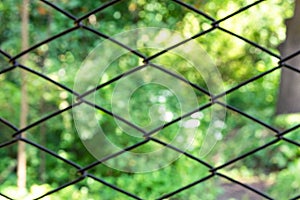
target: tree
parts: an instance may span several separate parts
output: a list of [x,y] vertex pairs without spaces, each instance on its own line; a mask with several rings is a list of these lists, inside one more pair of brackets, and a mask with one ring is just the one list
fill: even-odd
[[[299,105],[300,99],[300,74],[290,69],[284,68],[282,70],[280,89],[279,93],[279,97],[277,107],[277,113],[279,114],[300,112],[300,103]],[[295,0],[295,7],[294,16],[290,19],[286,20],[286,26],[287,30],[286,35],[286,40],[281,44],[279,48],[282,56],[285,57],[299,50],[300,44],[300,34],[299,36],[300,28],[300,0]],[[300,68],[300,56],[297,56],[285,62],[288,63],[287,64],[294,67],[299,70]]]
[[[19,192],[22,192],[26,190],[26,150],[25,145],[27,145],[23,142],[19,141],[18,144],[18,158],[17,173],[18,179],[17,183]],[[21,102],[20,123],[20,127],[22,128],[26,127],[27,122],[28,110],[27,82],[26,72],[25,71],[21,71]],[[29,30],[28,32],[29,24],[29,0],[23,0],[22,10],[21,17],[21,26],[22,50],[26,50],[29,46]],[[27,59],[27,54],[22,57],[21,63],[25,63]],[[25,137],[25,133],[23,133],[23,137]]]

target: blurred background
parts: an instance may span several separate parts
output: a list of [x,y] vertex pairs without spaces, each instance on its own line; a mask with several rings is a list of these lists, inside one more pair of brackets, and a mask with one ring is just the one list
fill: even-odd
[[[90,16],[81,23],[109,36],[137,28],[156,27],[171,29],[187,38],[210,28],[210,20],[172,1],[156,0],[128,0],[120,2]],[[19,199],[33,199],[77,177],[76,169],[28,144],[23,149],[27,158],[27,163],[17,163],[19,145],[14,144],[0,148],[0,193]],[[287,142],[281,141],[269,147],[222,169],[222,173],[251,186],[277,199],[293,198],[300,193],[300,147]],[[57,110],[66,108],[73,103],[73,95],[43,79],[20,68],[0,74],[0,117],[19,127],[24,127]],[[1,0],[0,5],[0,49],[13,56],[35,44],[74,26],[74,22],[41,1],[30,1],[28,23],[20,14],[25,11],[21,0]],[[225,90],[277,66],[279,59],[223,31],[217,29],[195,39],[208,54],[217,67],[222,77]],[[74,84],[74,78],[82,62],[95,47],[105,39],[83,29],[78,29],[72,32],[32,50],[20,58],[19,62],[72,89]],[[209,175],[207,168],[186,157],[182,156],[173,163],[156,171],[136,174],[119,171],[103,165],[99,165],[88,171],[103,179],[144,199],[154,199]],[[220,26],[258,44],[276,54],[280,54],[278,47],[285,41],[287,28],[285,20],[293,17],[295,5],[293,0],[273,0],[260,3],[220,23]],[[278,116],[276,107],[279,96],[281,71],[278,69],[261,78],[238,89],[226,96],[226,103],[258,119],[280,131],[286,130],[300,123],[300,115],[296,113],[285,113]],[[217,166],[267,143],[274,139],[275,132],[227,108],[225,122],[215,136],[218,141],[211,152],[202,159],[214,166]],[[88,152],[77,134],[71,109],[58,115],[26,131],[26,138],[47,148],[65,158],[85,166],[97,160]],[[147,85],[139,88],[133,95],[129,103],[131,117],[135,124],[145,128],[150,122],[149,108],[154,105],[152,112],[159,117],[160,123],[166,123],[180,116],[178,99],[174,95],[159,85]],[[169,199],[221,199],[264,199],[254,193],[240,186],[219,177],[215,177],[177,194]],[[110,188],[90,178],[86,179],[42,199],[130,199],[129,197]],[[184,0],[189,4],[216,19],[220,19],[255,1],[249,0],[218,0],[208,1]],[[119,128],[113,117],[99,111],[97,119],[110,140],[121,149],[143,140],[142,137],[132,137]],[[181,57],[166,54],[153,61],[175,70],[190,81],[204,88],[208,88],[200,74],[193,71]],[[211,121],[211,107],[191,117],[197,120],[197,134],[187,152],[197,157],[207,129]],[[78,17],[79,17],[109,1],[53,0],[56,5]],[[105,73],[99,83],[104,82],[139,65],[141,59],[129,53],[118,58]],[[96,92],[96,103],[111,111],[110,101],[114,88],[114,83]],[[154,136],[165,142],[171,142],[181,123],[174,124],[160,131]],[[0,143],[6,143],[15,131],[0,122]],[[134,151],[149,152],[162,147],[152,142]],[[115,158],[113,162],[120,166],[135,165],[135,161]],[[289,139],[299,143],[300,131],[296,129],[285,136]],[[0,71],[11,66],[6,57],[0,54]],[[195,91],[200,106],[210,100],[207,96]],[[147,56],[153,54],[152,50],[146,48],[140,51]],[[26,171],[27,177],[20,177],[20,165]],[[28,27],[28,38],[22,33],[24,26]]]

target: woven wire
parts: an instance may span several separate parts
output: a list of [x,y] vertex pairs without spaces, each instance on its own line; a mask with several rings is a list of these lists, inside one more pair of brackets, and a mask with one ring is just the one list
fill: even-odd
[[[40,196],[35,199],[40,199],[81,181],[88,177],[97,181],[118,192],[120,192],[134,199],[142,199],[142,198],[110,183],[104,179],[100,178],[88,171],[104,162],[115,158],[126,152],[139,147],[150,141],[160,144],[172,150],[180,153],[206,167],[210,174],[204,177],[174,191],[170,191],[156,199],[165,199],[173,196],[198,184],[204,184],[204,182],[215,177],[219,177],[249,190],[266,199],[274,199],[267,194],[249,185],[241,182],[220,172],[220,170],[232,164],[267,148],[281,141],[289,143],[298,147],[300,146],[299,142],[287,138],[286,135],[299,128],[300,124],[286,130],[281,131],[274,127],[234,107],[223,102],[219,101],[220,98],[237,90],[242,87],[255,81],[275,71],[284,68],[292,69],[296,73],[300,73],[296,67],[286,64],[286,62],[300,54],[300,50],[289,55],[283,58],[279,55],[274,53],[261,45],[231,31],[222,27],[220,23],[225,21],[247,10],[252,7],[265,2],[262,0],[256,1],[220,19],[215,19],[208,14],[180,0],[172,0],[177,4],[205,18],[211,22],[211,27],[204,31],[198,33],[183,41],[178,41],[178,43],[148,57],[124,44],[95,29],[83,24],[82,21],[86,19],[90,16],[106,9],[122,1],[116,0],[110,1],[79,17],[76,16],[61,8],[57,5],[46,0],[40,1],[54,10],[66,16],[69,20],[75,22],[73,26],[32,46],[16,55],[10,55],[6,52],[0,49],[0,53],[5,57],[11,66],[0,71],[0,75],[14,70],[20,68],[29,73],[36,75],[57,86],[71,94],[77,99],[77,102],[61,110],[58,110],[21,129],[18,128],[6,119],[0,118],[1,122],[14,131],[12,139],[4,143],[0,144],[0,149],[13,144],[17,144],[18,141],[22,141],[64,162],[76,170],[79,173],[77,178],[58,187]],[[273,68],[251,78],[215,96],[205,89],[175,74],[162,66],[158,66],[150,61],[177,47],[196,39],[209,33],[217,29],[243,41],[279,60],[278,65]],[[41,73],[33,69],[18,62],[18,59],[41,46],[66,35],[70,34],[79,29],[90,32],[101,38],[109,40],[142,59],[144,64],[122,74],[82,94],[77,92]],[[141,69],[146,66],[150,66],[170,75],[179,81],[183,81],[210,98],[210,102],[203,105],[198,108],[148,132],[140,128],[129,121],[108,110],[85,99],[85,97],[99,90],[103,87],[129,75]],[[113,154],[107,156],[95,162],[83,167],[76,163],[63,157],[47,148],[28,139],[22,136],[23,133],[54,117],[59,115],[82,104],[85,104],[100,110],[111,116],[120,120],[138,131],[144,136],[144,140]],[[159,139],[155,138],[154,134],[163,129],[187,117],[196,112],[204,110],[215,104],[217,104],[235,112],[257,123],[274,132],[274,139],[244,154],[230,160],[219,166],[213,166],[201,159]],[[0,196],[7,199],[14,199],[14,197],[10,197],[0,193]],[[298,199],[299,195],[291,199]]]

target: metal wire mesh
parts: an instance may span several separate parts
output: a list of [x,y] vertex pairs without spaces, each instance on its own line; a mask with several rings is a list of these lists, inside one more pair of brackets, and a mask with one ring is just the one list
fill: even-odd
[[[210,28],[174,45],[157,53],[148,57],[101,32],[83,24],[82,21],[92,15],[108,8],[122,0],[116,0],[110,1],[91,11],[80,17],[76,16],[61,8],[57,5],[46,0],[40,0],[54,11],[61,13],[74,22],[74,26],[67,29],[32,46],[16,55],[9,55],[6,51],[0,50],[1,54],[6,57],[11,66],[3,69],[0,74],[3,74],[19,68],[23,69],[28,73],[34,74],[70,93],[77,98],[77,102],[63,109],[52,113],[40,119],[24,128],[20,129],[7,120],[0,117],[0,121],[8,127],[15,131],[11,140],[4,143],[0,144],[0,149],[10,145],[16,145],[18,141],[22,141],[66,163],[72,168],[76,169],[79,173],[77,178],[41,195],[38,199],[42,198],[79,182],[89,177],[111,188],[117,192],[120,192],[134,199],[141,199],[140,197],[114,185],[100,178],[88,171],[106,161],[113,159],[126,152],[132,150],[145,144],[149,141],[152,141],[180,153],[206,167],[210,174],[207,176],[178,189],[174,191],[170,191],[157,199],[165,199],[183,191],[188,190],[192,187],[198,184],[205,184],[206,181],[216,176],[241,186],[249,190],[266,199],[274,199],[271,196],[220,172],[220,170],[231,164],[241,160],[249,156],[281,141],[286,142],[299,147],[299,143],[286,137],[286,135],[299,128],[299,124],[287,130],[281,131],[254,117],[228,104],[219,101],[220,98],[237,90],[242,87],[259,79],[269,74],[274,71],[283,68],[287,68],[292,70],[296,73],[300,73],[298,69],[285,63],[287,61],[300,54],[300,50],[284,58],[264,47],[248,39],[220,26],[220,23],[227,20],[244,11],[263,2],[263,0],[257,1],[249,5],[245,6],[221,19],[215,19],[208,14],[180,0],[172,0],[177,4],[208,19],[212,23]],[[179,46],[209,33],[215,29],[219,30],[243,41],[280,60],[277,66],[271,69],[249,79],[215,96],[205,89],[190,82],[190,81],[176,75],[167,69],[150,62],[154,59]],[[133,69],[122,74],[113,79],[94,88],[83,94],[80,94],[64,85],[37,71],[18,62],[18,59],[41,46],[65,35],[70,34],[79,29],[90,32],[102,38],[107,39],[143,59],[144,65]],[[84,97],[99,90],[105,85],[111,84],[115,81],[123,78],[130,74],[134,73],[145,66],[150,66],[158,69],[174,77],[174,78],[187,83],[197,90],[206,95],[210,98],[210,102],[200,107],[189,113],[183,115],[160,127],[148,132],[136,126],[131,122],[100,106],[90,102]],[[85,104],[96,108],[122,121],[133,128],[141,132],[144,137],[143,141],[123,149],[119,152],[112,154],[86,166],[82,167],[78,164],[66,159],[45,147],[21,136],[23,133],[52,118],[81,104]],[[217,104],[233,111],[261,125],[274,132],[274,139],[267,143],[246,153],[226,162],[219,166],[213,166],[201,159],[184,151],[177,147],[173,146],[158,139],[153,136],[156,132],[169,126],[194,113],[208,108],[215,104]],[[13,198],[0,193],[0,196],[9,199]],[[299,195],[291,199],[299,199]]]

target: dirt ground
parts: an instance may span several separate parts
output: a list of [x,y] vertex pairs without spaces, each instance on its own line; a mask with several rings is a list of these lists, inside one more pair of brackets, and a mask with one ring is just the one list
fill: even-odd
[[[220,196],[219,196],[217,200],[262,200],[266,199],[257,194],[243,187],[236,184],[230,183],[223,183],[225,184],[221,184],[224,191],[224,193]],[[257,189],[262,192],[265,191],[268,186],[268,184],[263,182],[264,181],[260,181],[258,182],[257,182],[249,184],[248,185]]]

